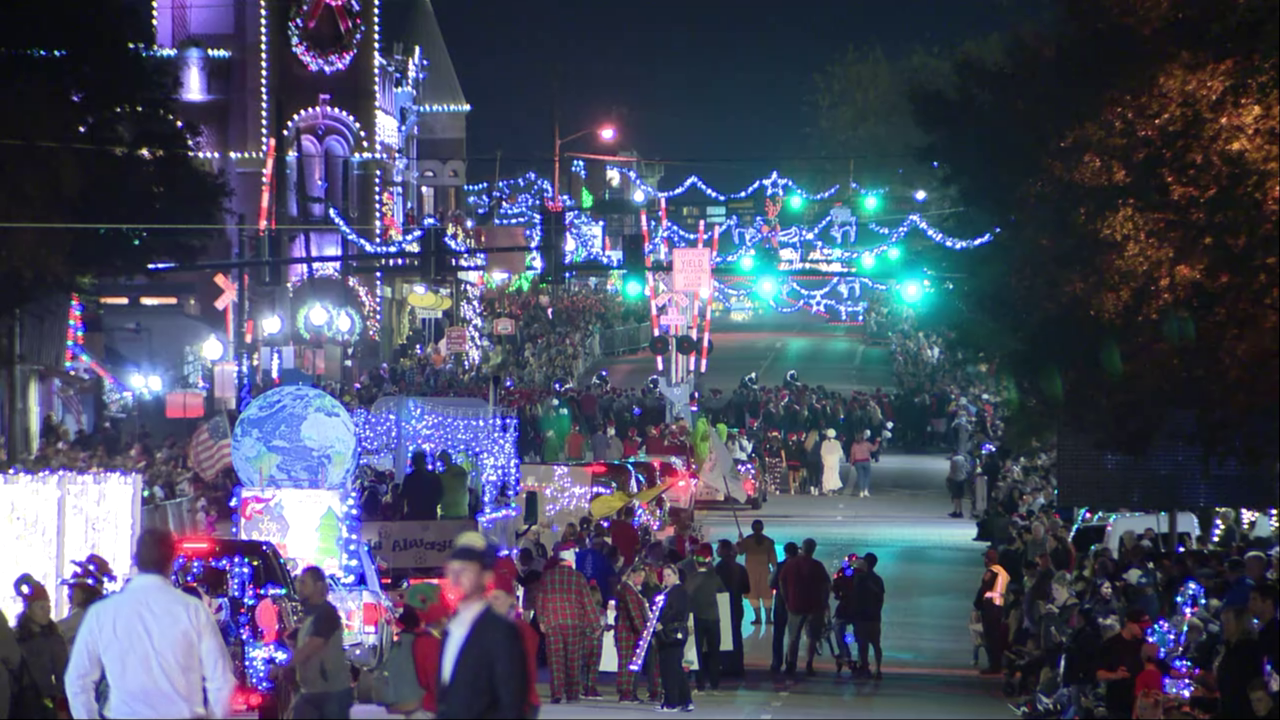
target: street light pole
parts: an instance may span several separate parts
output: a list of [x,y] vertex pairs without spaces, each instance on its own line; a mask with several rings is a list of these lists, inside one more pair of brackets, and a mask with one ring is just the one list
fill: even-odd
[[560,134],[558,107],[556,113],[554,120],[554,143],[553,196],[555,204],[559,204],[560,200],[560,172],[561,150],[562,140]]

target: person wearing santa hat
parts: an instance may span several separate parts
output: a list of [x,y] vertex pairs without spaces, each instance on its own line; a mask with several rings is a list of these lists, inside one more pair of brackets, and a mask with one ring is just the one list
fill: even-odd
[[635,426],[628,429],[628,437],[622,444],[622,459],[631,459],[640,453],[641,441],[638,437],[638,432]]
[[488,591],[488,597],[491,608],[500,616],[510,619],[516,626],[520,633],[523,644],[528,692],[528,712],[527,717],[535,719],[540,715],[541,702],[537,687],[538,669],[537,659],[540,637],[537,631],[525,621],[516,601],[515,582],[514,576],[496,573]]
[[23,574],[14,583],[15,592],[24,602],[24,611],[18,615],[14,628],[15,635],[23,656],[44,701],[64,712],[67,708],[64,681],[64,673],[69,657],[68,645],[52,618],[52,606],[50,597],[45,587],[30,574]]

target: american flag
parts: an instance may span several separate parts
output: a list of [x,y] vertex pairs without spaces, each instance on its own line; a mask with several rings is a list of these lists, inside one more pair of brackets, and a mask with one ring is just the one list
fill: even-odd
[[225,468],[231,465],[231,433],[229,424],[225,413],[220,412],[201,426],[192,437],[189,454],[190,465],[203,479],[210,480]]
[[66,391],[60,391],[59,396],[64,412],[64,421],[66,414],[70,414],[75,424],[76,429],[83,429],[88,430],[85,426],[85,416],[83,407],[78,397],[74,392]]

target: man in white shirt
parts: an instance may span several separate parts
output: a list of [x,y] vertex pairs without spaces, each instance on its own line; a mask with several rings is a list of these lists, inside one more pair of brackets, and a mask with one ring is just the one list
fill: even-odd
[[[172,532],[149,528],[138,537],[134,562],[139,573],[120,592],[95,603],[80,625],[64,679],[71,713],[74,718],[228,718],[236,682],[229,654],[214,619],[204,604],[174,588],[169,577],[177,550]],[[105,708],[99,709],[95,686],[104,675],[111,690]]]

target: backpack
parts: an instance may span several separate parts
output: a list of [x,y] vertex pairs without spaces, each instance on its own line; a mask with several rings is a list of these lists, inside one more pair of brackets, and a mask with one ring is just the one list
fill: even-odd
[[419,683],[412,648],[414,635],[405,633],[393,643],[386,661],[374,676],[372,692],[374,704],[388,708],[421,707],[425,691]]

